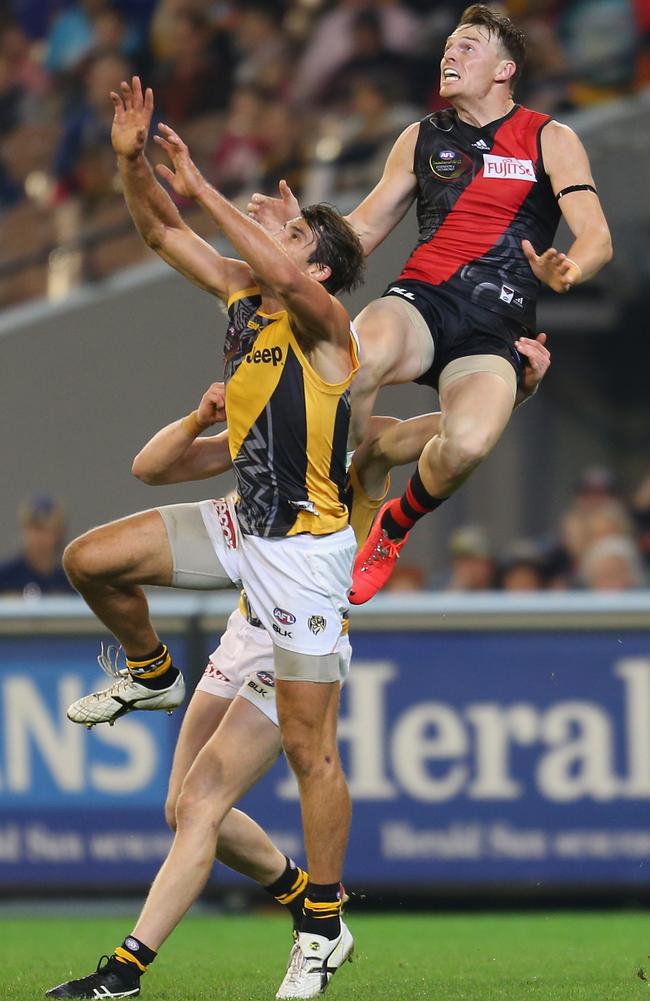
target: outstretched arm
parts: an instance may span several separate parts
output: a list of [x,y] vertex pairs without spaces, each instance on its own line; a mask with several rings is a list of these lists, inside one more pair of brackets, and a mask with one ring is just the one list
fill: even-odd
[[115,109],[111,135],[112,144],[116,154],[126,202],[136,227],[147,244],[165,261],[201,288],[222,298],[228,298],[228,290],[235,286],[242,287],[249,283],[248,271],[241,262],[225,258],[196,234],[186,225],[168,194],[156,180],[144,153],[153,111],[153,93],[150,87],[143,93],[139,77],[133,76],[131,85],[121,82],[119,95],[113,91],[110,96]]
[[[572,287],[595,276],[613,256],[610,232],[598,196],[594,191],[579,190],[570,192],[561,197],[559,204],[563,216],[575,238],[567,254],[559,253],[553,246],[538,256],[529,241],[523,241],[522,246],[535,276],[559,293],[568,292]],[[545,165],[555,195],[574,185],[594,185],[587,154],[578,136],[569,127],[551,121],[542,132],[541,146]]]
[[208,427],[225,420],[225,391],[222,383],[213,383],[203,396],[197,410],[185,417],[166,426],[156,433],[135,457],[132,467],[132,473],[144,482],[153,485],[176,483],[204,479],[219,475],[232,467],[228,444],[228,429],[213,437],[197,438]]
[[[180,189],[199,203],[222,230],[231,243],[250,267],[252,273],[284,303],[298,331],[309,341],[336,340],[347,348],[349,340],[349,318],[343,306],[329,294],[322,284],[303,272],[276,239],[224,197],[207,182],[191,159],[187,146],[172,129],[161,123],[155,141],[167,152],[174,169],[159,164],[158,171],[176,190]],[[296,238],[300,240],[300,233],[297,226]]]

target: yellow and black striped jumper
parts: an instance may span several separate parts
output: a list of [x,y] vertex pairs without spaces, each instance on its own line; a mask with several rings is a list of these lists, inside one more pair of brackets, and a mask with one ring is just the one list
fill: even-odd
[[286,309],[269,315],[261,310],[262,292],[254,286],[235,293],[228,301],[229,324],[225,344],[226,409],[230,450],[238,490],[237,513],[242,533],[271,538],[307,533],[319,536],[339,531],[348,525],[348,512],[344,502],[346,452],[350,412],[349,387],[359,365],[355,336],[350,334],[351,372],[343,382],[332,384],[322,379],[307,360],[292,330]]

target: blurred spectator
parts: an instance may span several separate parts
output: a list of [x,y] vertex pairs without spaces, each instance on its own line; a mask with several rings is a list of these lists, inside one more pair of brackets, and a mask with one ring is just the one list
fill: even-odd
[[7,595],[21,594],[26,597],[36,597],[46,593],[69,593],[73,592],[61,565],[61,555],[64,543],[65,519],[62,507],[50,497],[44,496],[34,498],[20,507],[18,515],[22,544],[20,553],[13,558],[0,564],[0,593]]
[[620,591],[643,587],[646,582],[636,546],[632,540],[625,536],[616,536],[612,535],[601,539],[592,544],[584,554],[581,565],[581,578],[586,588],[597,591]]
[[302,193],[305,162],[303,147],[304,127],[301,118],[291,111],[285,103],[273,102],[267,108],[260,124],[260,136],[266,151],[259,168],[259,186],[264,192],[275,193],[280,180],[285,179],[294,192],[298,194]]
[[512,592],[527,592],[544,590],[545,584],[542,556],[538,547],[535,542],[529,539],[516,540],[507,547],[500,561],[499,581],[502,590]]
[[332,103],[346,93],[359,78],[387,79],[392,82],[396,81],[401,82],[404,95],[410,99],[413,95],[414,88],[410,79],[412,65],[408,58],[393,51],[385,44],[379,12],[375,10],[367,10],[357,15],[351,27],[351,51],[347,60],[336,70],[336,74],[322,86],[322,99],[324,103]]
[[347,189],[370,189],[381,174],[385,160],[393,143],[400,133],[413,119],[414,111],[409,106],[391,102],[392,81],[382,77],[361,77],[353,81],[346,116],[330,115],[322,117],[314,150],[316,159],[311,166],[308,182],[308,201],[313,202],[331,199]]
[[163,117],[175,127],[179,127],[189,119],[207,112],[226,108],[230,92],[231,63],[226,55],[213,47],[213,33],[209,20],[203,12],[181,9],[175,14],[174,31],[169,58],[159,67],[154,84],[158,118]]
[[484,529],[480,526],[468,525],[455,530],[450,537],[451,570],[449,579],[444,589],[448,591],[461,592],[468,592],[488,590],[495,586],[495,561]]
[[226,197],[233,197],[242,191],[248,191],[257,177],[262,173],[262,165],[270,144],[260,135],[260,124],[266,112],[266,96],[256,87],[238,87],[233,93],[224,129],[212,157],[212,179]]
[[650,474],[644,478],[634,494],[632,501],[632,513],[639,536],[639,545],[645,564],[646,570],[650,572]]
[[412,593],[419,592],[425,589],[425,574],[423,568],[415,564],[404,563],[400,561],[393,572],[389,582],[385,589],[386,593]]
[[282,22],[276,10],[271,6],[258,3],[244,6],[238,17],[234,34],[234,45],[238,58],[235,73],[235,84],[240,85],[253,84],[277,95],[286,87],[288,76],[287,70],[291,65],[291,55],[287,39],[282,30]]
[[33,45],[18,22],[10,22],[3,27],[0,36],[0,57],[7,60],[11,68],[12,78],[22,89],[25,94],[35,98],[41,98],[50,90],[50,80],[40,61],[35,57]]
[[636,45],[637,41],[635,15],[632,0],[575,0],[563,5],[559,16],[558,29],[574,79],[571,90],[574,102],[579,105],[590,104],[615,97],[630,90],[634,82]]
[[518,102],[544,113],[551,114],[569,108],[572,103],[569,85],[570,79],[569,67],[564,49],[554,28],[549,9],[554,4],[543,1],[527,5],[532,9],[521,18],[521,26],[526,34],[526,60],[522,79],[517,88],[516,98]]
[[107,0],[81,0],[66,7],[55,16],[51,24],[47,41],[46,66],[49,71],[55,74],[74,71],[91,51],[95,38],[94,17],[109,5]]
[[57,184],[56,198],[59,202],[72,194],[78,194],[88,202],[95,202],[101,198],[114,193],[115,161],[110,144],[110,133],[113,114],[113,107],[109,97],[109,92],[119,86],[119,82],[129,76],[130,68],[123,58],[115,54],[95,57],[86,68],[84,98],[65,118],[63,134],[55,156],[54,173]]
[[308,103],[321,93],[322,87],[351,56],[353,51],[353,26],[360,12],[367,11],[377,11],[381,24],[383,41],[389,50],[410,55],[417,49],[421,23],[419,17],[401,3],[386,0],[380,5],[373,4],[370,0],[339,0],[334,9],[324,14],[317,23],[302,55],[293,81],[292,92],[295,102]]

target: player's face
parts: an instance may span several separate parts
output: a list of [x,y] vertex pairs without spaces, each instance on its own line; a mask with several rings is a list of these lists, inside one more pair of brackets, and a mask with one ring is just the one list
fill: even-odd
[[451,102],[461,98],[481,98],[489,93],[500,67],[506,60],[498,37],[480,26],[460,26],[451,34],[447,40],[441,63],[440,95]]
[[307,263],[316,248],[316,238],[308,224],[300,215],[299,216],[285,224],[280,232],[276,237],[286,252],[303,272],[309,273],[313,266]]

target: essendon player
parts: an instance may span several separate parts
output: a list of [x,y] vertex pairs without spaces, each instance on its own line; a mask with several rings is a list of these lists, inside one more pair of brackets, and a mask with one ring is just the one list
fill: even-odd
[[[412,525],[450,496],[493,448],[510,419],[523,364],[517,345],[535,326],[535,305],[540,281],[560,294],[593,277],[612,256],[611,240],[582,143],[571,129],[514,103],[513,91],[521,71],[524,53],[524,34],[507,18],[482,5],[472,5],[447,41],[441,62],[440,94],[452,106],[408,127],[394,145],[379,184],[350,216],[368,254],[388,235],[416,199],[420,241],[398,277],[381,298],[367,305],[355,322],[362,341],[362,366],[352,389],[353,432],[362,437],[380,386],[413,380],[438,388],[443,417],[441,430],[427,443],[404,495],[385,504],[355,564],[352,603],[366,602],[387,580]],[[248,210],[267,226],[298,210],[288,186],[281,185],[282,201],[255,196]],[[566,256],[551,246],[561,214],[575,237]]]

